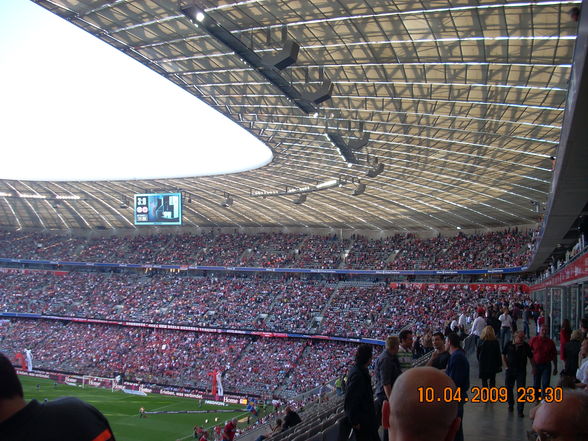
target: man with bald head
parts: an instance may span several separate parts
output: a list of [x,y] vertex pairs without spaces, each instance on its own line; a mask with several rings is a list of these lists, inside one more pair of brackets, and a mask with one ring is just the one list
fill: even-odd
[[[451,388],[455,393],[456,387],[452,379],[440,370],[430,367],[418,367],[409,370],[400,375],[395,382],[390,398],[389,441],[453,441],[462,421],[457,415],[458,403],[454,401],[446,402],[442,399],[450,394],[444,394],[445,388]],[[432,402],[424,402],[423,397],[419,391],[418,387],[434,389],[434,398]],[[441,397],[441,401],[437,401],[437,397]]]
[[544,402],[535,409],[532,428],[536,432],[538,440],[579,441],[585,441],[588,437],[588,393],[580,390],[565,390],[563,394],[563,399],[560,403],[552,402],[550,403]]

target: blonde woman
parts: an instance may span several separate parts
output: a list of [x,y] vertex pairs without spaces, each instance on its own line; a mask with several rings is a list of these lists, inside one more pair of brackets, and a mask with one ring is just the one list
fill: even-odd
[[482,387],[495,387],[496,383],[496,373],[500,372],[502,363],[501,356],[500,345],[496,337],[494,330],[492,326],[486,326],[483,330],[481,334],[477,349],[477,356],[479,363],[479,377],[482,381]]

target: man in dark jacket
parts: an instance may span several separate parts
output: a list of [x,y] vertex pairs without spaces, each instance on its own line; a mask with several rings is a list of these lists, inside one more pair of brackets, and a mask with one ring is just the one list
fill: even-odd
[[358,347],[355,357],[355,365],[350,369],[346,394],[344,404],[345,413],[355,433],[357,441],[378,441],[378,423],[376,416],[371,379],[368,367],[371,361],[373,352],[371,346],[364,344]]
[[[384,402],[388,401],[394,384],[396,380],[401,373],[400,363],[397,356],[399,345],[399,338],[396,336],[387,336],[385,349],[377,359],[375,364],[376,408],[377,421],[381,424],[381,418],[382,406]],[[388,441],[388,434],[386,429],[384,429],[382,439],[384,441]]]
[[[514,338],[514,342],[508,342],[505,346],[502,352],[503,363],[506,367],[505,383],[507,390],[507,396],[509,407],[509,412],[514,411],[514,394],[513,390],[516,382],[517,391],[521,388],[525,388],[526,384],[526,377],[527,359],[532,360],[532,352],[529,344],[525,342],[525,335],[524,331],[516,331]],[[523,417],[524,402],[520,398],[521,394],[517,394],[517,408],[519,417]]]
[[570,341],[565,344],[564,351],[564,360],[565,362],[564,375],[574,377],[575,379],[576,372],[578,368],[579,356],[581,346],[582,334],[581,330],[574,330],[571,335]]
[[286,414],[284,418],[282,431],[285,431],[290,428],[298,424],[302,421],[299,415],[289,406],[288,405],[285,409]]
[[[464,405],[470,385],[469,379],[470,375],[469,371],[470,367],[465,353],[461,347],[461,342],[459,336],[453,332],[447,337],[448,349],[450,355],[446,371],[447,375],[452,378],[458,388],[460,389],[462,401],[458,405],[458,416],[463,422]],[[463,427],[461,422],[454,441],[463,441]]]

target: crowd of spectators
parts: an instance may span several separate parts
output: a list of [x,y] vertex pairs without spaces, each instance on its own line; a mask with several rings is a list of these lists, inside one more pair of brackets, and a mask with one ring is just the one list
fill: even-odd
[[445,285],[445,289],[405,286],[394,288],[385,283],[373,283],[356,286],[347,282],[330,282],[289,278],[264,278],[256,276],[247,278],[189,277],[168,273],[149,276],[139,273],[112,273],[76,272],[56,275],[37,272],[28,274],[18,273],[0,273],[0,312],[13,312],[171,324],[284,332],[298,332],[350,337],[382,338],[410,324],[418,331],[428,328],[438,328],[464,307],[472,307],[495,295],[493,291],[472,290],[466,285]]
[[295,254],[304,240],[304,236],[297,234],[273,233],[264,233],[253,236],[255,241],[248,249],[241,259],[241,266],[260,267],[285,267],[292,266],[295,258]]
[[454,237],[439,236],[432,239],[423,239],[415,237],[410,237],[403,241],[401,247],[393,259],[388,262],[387,269],[409,270],[416,269],[424,270],[439,269],[464,269],[497,268],[520,266],[525,266],[531,254],[528,244],[531,238],[529,234],[515,229],[474,235],[459,234]]
[[94,237],[88,238],[36,232],[12,231],[0,231],[0,257],[40,260],[56,260],[115,263],[198,265],[213,266],[243,266],[321,268],[388,269],[406,270],[419,269],[467,269],[524,266],[530,255],[530,234],[515,229],[472,235],[459,234],[453,237],[441,236],[428,239],[419,238],[413,235],[396,235],[381,239],[370,239],[355,235],[347,239],[342,239],[335,235],[325,236],[288,233],[261,233],[255,234],[210,232],[197,235],[192,233]]
[[[223,388],[228,392],[271,396],[277,388],[285,382],[287,377],[295,380],[295,390],[299,392],[317,382],[326,381],[345,364],[353,350],[353,345],[349,343],[307,342],[303,340],[279,339],[269,339],[221,334],[198,334],[191,332],[76,323],[61,323],[57,321],[13,319],[8,323],[0,324],[0,350],[12,359],[26,348],[32,350],[35,368],[111,378],[122,373],[127,380],[159,384],[200,388],[206,390],[211,390],[211,375],[213,371],[223,372]],[[320,368],[313,371],[312,364],[320,359]]]
[[[471,290],[466,286],[446,284],[442,289],[430,285],[393,287],[383,283],[355,285],[349,282],[325,282],[294,279],[188,277],[172,274],[149,276],[136,273],[113,274],[95,273],[75,273],[58,275],[34,273],[0,273],[0,311],[166,323],[254,329],[265,331],[290,331],[352,337],[384,338],[405,328],[413,329],[417,336],[443,329],[461,313],[468,312],[472,315],[480,305],[506,301],[505,295],[483,289]],[[34,351],[38,366],[48,369],[108,377],[122,371],[129,378],[146,382],[205,388],[210,384],[209,373],[214,370],[223,371],[226,389],[266,396],[279,390],[288,395],[318,386],[341,373],[353,352],[353,343],[277,338],[263,338],[239,335],[151,329],[42,320],[13,319],[9,324],[0,325],[0,350],[12,354],[28,348]],[[508,292],[508,299],[522,303],[528,299],[524,293]]]
[[296,267],[307,268],[338,268],[343,258],[343,254],[351,245],[351,239],[338,239],[336,235],[330,236],[322,236],[314,235],[307,238],[304,242],[303,246],[298,250],[298,254],[294,263]]
[[363,269],[368,268],[377,270],[386,269],[389,262],[393,260],[397,253],[407,245],[414,239],[414,235],[402,235],[399,234],[382,239],[370,240],[362,236],[353,236],[353,245],[348,254],[345,260],[345,267],[352,269]]

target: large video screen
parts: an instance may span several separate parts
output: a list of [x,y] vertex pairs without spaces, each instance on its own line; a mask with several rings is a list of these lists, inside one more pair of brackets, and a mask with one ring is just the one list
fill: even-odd
[[162,194],[138,194],[134,196],[134,213],[135,225],[182,225],[182,202],[181,193],[164,193]]

